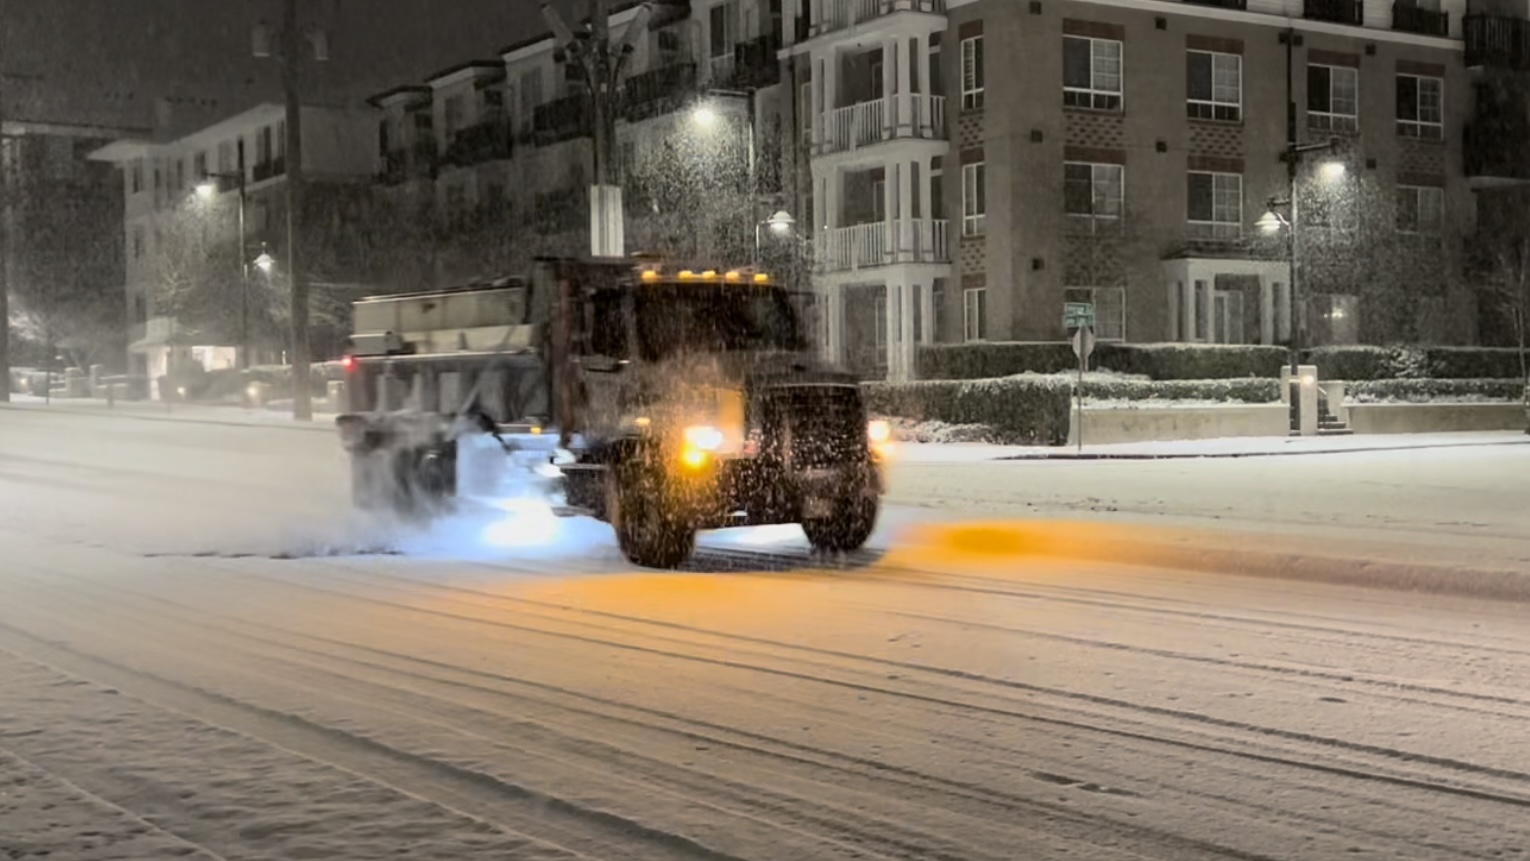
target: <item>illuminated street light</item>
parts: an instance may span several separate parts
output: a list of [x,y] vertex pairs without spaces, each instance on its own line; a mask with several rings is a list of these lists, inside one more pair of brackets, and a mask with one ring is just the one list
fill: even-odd
[[775,213],[768,219],[766,220],[765,225],[774,233],[779,236],[789,235],[797,221],[787,212],[783,210]]
[[218,186],[216,182],[211,179],[205,179],[196,186],[196,192],[199,197],[205,200],[208,200],[215,196],[218,190]]
[[263,252],[254,260],[254,264],[263,272],[269,274],[274,266],[275,260],[268,252]]
[[1321,178],[1326,182],[1332,183],[1341,180],[1346,176],[1347,168],[1344,162],[1340,161],[1328,161],[1321,164],[1320,171]]
[[696,108],[692,114],[692,118],[698,127],[705,129],[710,129],[716,125],[718,118],[717,113],[711,106],[703,105]]
[[1272,235],[1278,232],[1287,225],[1286,219],[1272,209],[1269,210],[1255,222],[1255,227],[1263,233],[1267,235]]

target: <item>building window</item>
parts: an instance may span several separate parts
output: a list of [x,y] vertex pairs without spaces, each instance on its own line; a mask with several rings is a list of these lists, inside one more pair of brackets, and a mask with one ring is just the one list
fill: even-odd
[[186,183],[186,164],[184,158],[177,158],[175,162],[175,183],[173,191],[178,192],[184,190]]
[[1101,341],[1124,341],[1126,337],[1126,300],[1124,287],[1090,288],[1089,294],[1095,313],[1095,337]]
[[193,175],[195,180],[199,182],[208,177],[208,160],[206,151],[195,153],[194,160]]
[[1235,122],[1241,120],[1241,55],[1198,51],[1190,51],[1187,55],[1187,116],[1193,118]]
[[968,288],[963,291],[964,315],[964,340],[969,341],[983,341],[987,339],[986,322],[987,318],[986,303],[987,288]]
[[1192,235],[1203,238],[1230,239],[1242,236],[1242,198],[1241,175],[1228,173],[1190,172],[1188,176],[1188,217]]
[[142,159],[133,161],[130,175],[131,193],[136,194],[142,192],[144,183],[144,163]]
[[136,261],[144,256],[145,250],[145,231],[143,225],[134,225],[132,236],[133,257]]
[[1440,140],[1443,136],[1442,110],[1443,92],[1443,82],[1441,78],[1399,74],[1396,78],[1396,94],[1397,112],[1396,131],[1400,136]]
[[1443,221],[1443,188],[1433,187],[1398,186],[1397,225],[1398,232],[1414,234],[1437,235],[1441,232]]
[[1070,36],[1064,38],[1064,102],[1066,106],[1098,110],[1120,110],[1122,106],[1122,62],[1123,42]]
[[285,120],[280,120],[276,126],[274,148],[276,158],[280,159],[284,158],[286,154],[287,138],[287,125]]
[[256,163],[261,165],[268,164],[272,157],[272,127],[264,126],[259,131],[256,142]]
[[1332,131],[1355,131],[1358,126],[1358,70],[1353,68],[1317,65],[1308,65],[1307,94],[1308,126],[1313,129]]
[[1092,230],[1097,219],[1111,225],[1122,216],[1124,192],[1124,169],[1121,165],[1080,163],[1071,162],[1064,165],[1065,213],[1078,224],[1088,224]]
[[939,167],[932,169],[930,176],[930,218],[937,220],[947,220],[947,209],[945,197],[945,187],[943,170]]
[[464,103],[462,95],[458,94],[450,96],[445,99],[443,116],[444,132],[448,140],[463,126]]
[[802,121],[801,128],[804,145],[810,145],[813,137],[814,119],[812,95],[814,84],[810,81],[801,85],[799,100],[800,107],[799,112]]
[[985,80],[983,46],[983,36],[977,36],[961,41],[962,82],[962,110],[981,110],[985,103]]
[[982,162],[963,165],[963,236],[981,236],[986,231],[986,165]]
[[528,129],[532,126],[535,110],[542,102],[542,70],[539,68],[526,71],[520,78],[520,100],[521,122],[524,127]]

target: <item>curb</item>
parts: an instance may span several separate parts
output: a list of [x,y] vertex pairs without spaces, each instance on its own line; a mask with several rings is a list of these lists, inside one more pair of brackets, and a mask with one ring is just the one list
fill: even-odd
[[990,459],[996,461],[1022,461],[1035,460],[1132,461],[1209,459],[1240,459],[1274,457],[1311,456],[1402,451],[1530,445],[1530,435],[1523,439],[1483,442],[1457,443],[1427,443],[1393,446],[1374,446],[1287,451],[1186,453],[1143,454],[1117,453],[1043,453],[1000,456]]
[[35,413],[54,416],[69,415],[137,420],[143,421],[184,423],[253,429],[268,429],[334,432],[332,419],[316,419],[310,423],[301,423],[294,421],[277,422],[243,421],[223,418],[177,415],[172,412],[157,415],[131,411],[116,410],[108,408],[79,408],[71,407],[56,409],[45,406],[32,406],[16,404],[0,404],[0,410]]
[[[1193,543],[1197,537],[1208,542],[1213,534],[1077,522],[1014,521],[948,525],[920,525],[904,534],[909,549],[903,553],[913,565],[922,552],[948,564],[955,559],[988,566],[1032,559],[1059,559],[1346,586],[1443,596],[1530,603],[1530,571],[1411,563],[1294,552],[1248,550],[1235,547]],[[1249,541],[1249,535],[1221,534],[1221,542],[1268,543],[1282,539],[1266,535],[1262,541]]]

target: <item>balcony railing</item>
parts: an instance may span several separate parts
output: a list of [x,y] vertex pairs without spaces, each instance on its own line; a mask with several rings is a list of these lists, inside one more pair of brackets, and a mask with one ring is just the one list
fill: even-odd
[[259,162],[254,165],[252,175],[254,182],[259,182],[281,176],[285,174],[285,157],[277,157],[264,162]]
[[1393,5],[1393,20],[1392,29],[1396,31],[1441,37],[1449,36],[1449,12],[1432,10],[1420,7],[1414,2],[1396,1]]
[[815,36],[844,29],[898,12],[909,11],[943,15],[947,12],[947,0],[823,0],[819,8],[819,18],[814,22],[811,32]]
[[678,110],[688,98],[695,93],[697,86],[697,66],[693,63],[678,63],[659,67],[630,77],[623,84],[625,99],[625,116],[630,121],[638,121]]
[[1184,0],[1187,4],[1235,10],[1246,10],[1247,6],[1247,0]]
[[1304,0],[1304,17],[1310,20],[1314,20],[1359,26],[1363,23],[1363,0]]
[[512,153],[512,135],[507,122],[503,117],[464,128],[456,132],[442,157],[443,163],[465,167],[489,161],[509,158]]
[[1530,70],[1530,20],[1518,18],[1483,15],[1467,15],[1462,20],[1466,65],[1472,67],[1485,66],[1518,71]]
[[536,107],[534,114],[534,132],[537,145],[543,146],[591,135],[593,130],[593,119],[588,102],[583,94],[576,94],[552,101]]
[[769,87],[779,83],[781,78],[780,62],[778,56],[781,45],[780,39],[774,34],[768,34],[737,44],[730,56],[711,58],[712,85],[725,88],[745,89]]
[[826,230],[818,239],[816,255],[820,268],[826,272],[844,272],[905,263],[949,263],[948,221],[933,219],[902,219],[894,221],[875,222]]
[[1530,117],[1479,122],[1467,125],[1463,131],[1463,148],[1466,174],[1469,179],[1504,182],[1530,182],[1530,152],[1523,144],[1530,135]]
[[844,152],[872,146],[887,141],[906,138],[940,140],[946,139],[945,97],[917,94],[901,94],[830,110],[826,116],[821,153]]

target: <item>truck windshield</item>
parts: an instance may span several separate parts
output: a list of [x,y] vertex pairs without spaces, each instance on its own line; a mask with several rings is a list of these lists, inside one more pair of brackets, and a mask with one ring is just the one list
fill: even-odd
[[636,310],[639,344],[643,361],[656,361],[687,353],[792,350],[803,349],[797,317],[786,295],[779,290],[749,286],[694,284],[656,284],[643,286],[637,293]]

